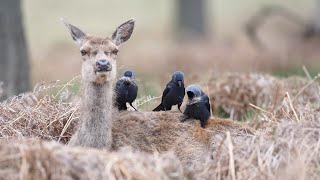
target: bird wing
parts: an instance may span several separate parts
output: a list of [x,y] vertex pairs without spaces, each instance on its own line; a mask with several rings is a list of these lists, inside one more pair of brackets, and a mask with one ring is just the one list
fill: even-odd
[[211,107],[209,99],[210,98],[206,95],[203,96],[203,100],[205,104],[205,105],[209,112],[211,112]]
[[115,90],[115,91],[118,97],[119,90],[122,83],[119,79],[116,83]]
[[129,93],[128,97],[129,99],[127,100],[131,101],[134,101],[136,99],[138,91],[138,87],[135,82],[131,81],[131,85],[130,83],[128,94]]
[[185,94],[185,88],[183,86],[183,92],[182,101],[183,101]]
[[116,90],[118,90],[118,89],[121,85],[122,84],[122,80],[118,80],[116,83]]
[[124,87],[123,85],[124,81],[120,79],[120,80],[117,81],[115,89],[118,97],[119,97],[119,95],[126,97],[128,96],[128,92]]
[[135,99],[137,97],[138,89],[138,87],[135,83]]
[[172,84],[170,83],[168,83],[164,91],[163,90],[162,101],[163,102],[164,97],[169,93],[172,88]]

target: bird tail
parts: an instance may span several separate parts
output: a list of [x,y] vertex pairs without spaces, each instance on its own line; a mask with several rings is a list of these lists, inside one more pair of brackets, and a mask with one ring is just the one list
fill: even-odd
[[164,111],[164,108],[162,103],[159,105],[154,109],[152,110],[155,111]]

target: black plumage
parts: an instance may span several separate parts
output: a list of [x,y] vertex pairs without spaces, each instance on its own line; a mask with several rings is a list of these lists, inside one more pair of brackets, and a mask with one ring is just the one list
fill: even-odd
[[171,81],[167,84],[162,96],[161,104],[156,107],[153,111],[166,111],[171,110],[172,106],[177,105],[178,105],[178,108],[180,111],[181,112],[180,108],[185,94],[184,79],[184,73],[180,71],[177,71],[173,73]]
[[118,108],[118,110],[127,110],[127,106],[126,103],[128,102],[130,106],[136,110],[137,112],[137,110],[132,104],[135,99],[136,99],[138,91],[138,87],[135,82],[135,77],[133,72],[128,70],[129,71],[125,71],[123,77],[122,77],[117,81],[116,86],[116,105]]
[[211,114],[210,113],[211,106],[210,105],[209,98],[198,86],[194,85],[191,85],[186,88],[186,91],[188,96],[188,100],[185,111],[184,112],[185,117],[182,120],[183,123],[186,120],[191,118],[200,120],[201,126],[202,128],[206,128],[205,127]]

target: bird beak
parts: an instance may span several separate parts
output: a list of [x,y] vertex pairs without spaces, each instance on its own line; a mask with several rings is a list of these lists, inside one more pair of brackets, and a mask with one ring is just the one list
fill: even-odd
[[180,87],[182,87],[182,81],[178,81],[179,88]]
[[193,93],[190,91],[188,91],[187,94],[188,98],[191,99],[194,97],[194,93]]

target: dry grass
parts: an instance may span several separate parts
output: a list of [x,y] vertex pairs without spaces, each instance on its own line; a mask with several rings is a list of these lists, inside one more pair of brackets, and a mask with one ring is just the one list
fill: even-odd
[[[15,137],[20,139],[25,137],[38,138],[46,140],[54,140],[66,143],[75,130],[73,126],[77,123],[73,120],[78,118],[77,107],[78,102],[75,100],[71,100],[73,97],[70,89],[74,84],[74,80],[73,80],[66,84],[59,84],[58,82],[54,82],[48,85],[40,84],[36,86],[33,92],[29,92],[12,98],[5,101],[0,104],[0,137],[4,139]],[[64,130],[65,125],[69,122],[71,122],[67,130]]]
[[310,80],[301,77],[277,78],[264,74],[243,74],[232,73],[217,77],[217,76],[209,81],[209,92],[214,114],[217,115],[223,113],[233,119],[239,119],[243,118],[254,109],[252,105],[257,106],[265,110],[272,112],[283,105],[283,100],[286,96],[287,92],[290,94],[295,108],[303,110],[304,106],[308,103],[313,103],[320,102],[320,85],[316,80],[318,77],[314,80]]
[[122,179],[183,179],[183,171],[182,166],[177,158],[172,153],[162,154],[148,154],[139,152],[135,152],[129,148],[120,150],[119,152],[109,152],[90,149],[72,148],[64,146],[55,142],[45,142],[37,140],[27,140],[23,141],[17,141],[9,144],[5,141],[0,141],[0,153],[2,156],[0,160],[0,179],[24,179],[28,180],[39,179],[51,179],[55,180],[62,179]]
[[[90,149],[72,148],[53,142],[45,142],[38,140],[28,140],[34,138],[58,141],[66,143],[70,135],[74,132],[75,122],[77,118],[77,99],[69,95],[69,88],[73,83],[65,85],[54,84],[46,86],[40,86],[32,93],[3,102],[0,107],[0,134],[1,138],[0,147],[0,175],[1,179],[69,179],[190,179],[318,179],[320,175],[320,142],[319,85],[316,81],[297,78],[279,79],[268,75],[246,74],[229,74],[215,80],[213,78],[210,85],[214,85],[214,91],[210,90],[213,94],[220,93],[213,103],[216,106],[227,107],[228,103],[235,101],[243,105],[232,111],[239,113],[246,112],[252,103],[258,113],[250,124],[254,127],[259,127],[255,135],[244,140],[231,139],[229,132],[219,133],[213,142],[217,148],[212,155],[213,159],[209,159],[203,164],[197,167],[185,167],[174,154],[148,154],[126,149],[115,152],[108,152]],[[15,140],[11,138],[18,138],[24,140]],[[71,122],[68,128],[64,127]]]
[[[221,137],[222,140],[221,147],[215,155],[216,159],[207,162],[205,170],[201,169],[195,173],[197,178],[208,179],[232,178],[234,171],[236,179],[318,179],[320,176],[320,155],[319,151],[320,141],[320,129],[318,112],[305,112],[302,116],[301,122],[292,121],[293,116],[288,116],[283,112],[283,116],[275,121],[272,117],[266,116],[263,119],[269,121],[268,126],[268,130],[264,129],[259,132],[251,139],[241,143],[241,145],[234,142],[232,152],[230,152],[231,147],[228,138]],[[231,162],[233,165],[229,166]],[[276,123],[280,121],[282,123]]]

